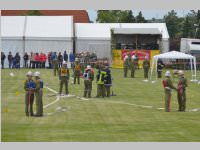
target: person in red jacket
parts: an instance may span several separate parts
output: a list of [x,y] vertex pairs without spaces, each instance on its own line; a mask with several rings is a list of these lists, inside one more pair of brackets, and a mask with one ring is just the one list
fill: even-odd
[[42,68],[43,58],[43,53],[40,53],[39,58],[39,68]]
[[37,52],[34,58],[35,64],[36,64],[36,68],[38,68],[39,67],[40,57],[38,53]]
[[47,58],[46,54],[43,53],[42,56],[42,68],[45,68],[45,65]]

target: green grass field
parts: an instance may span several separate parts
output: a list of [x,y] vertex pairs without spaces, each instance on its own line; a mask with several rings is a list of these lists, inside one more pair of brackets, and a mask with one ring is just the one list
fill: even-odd
[[[94,81],[93,84],[92,98],[88,101],[79,99],[75,97],[71,98],[63,98],[59,101],[43,110],[45,114],[50,114],[40,118],[30,117],[26,117],[24,111],[24,95],[23,85],[25,78],[25,74],[28,70],[23,69],[19,70],[10,70],[6,69],[1,72],[1,86],[2,131],[2,141],[106,141],[144,141],[148,142],[153,141],[157,142],[162,141],[170,141],[174,142],[183,141],[200,141],[200,110],[196,112],[188,112],[194,108],[200,108],[200,84],[189,82],[189,87],[187,88],[187,112],[177,112],[178,104],[177,106],[176,92],[173,90],[172,103],[172,112],[168,113],[156,108],[164,108],[164,94],[161,82],[161,79],[157,82],[153,84],[151,82],[145,83],[142,78],[143,74],[143,70],[137,70],[135,79],[129,78],[123,78],[123,72],[119,69],[112,69],[113,77],[114,77],[113,86],[114,91],[117,95],[110,98],[94,98],[96,95],[96,84]],[[52,70],[46,69],[40,70],[42,78],[47,86],[57,91],[58,91],[58,77],[53,76]],[[70,80],[69,89],[70,93],[79,96],[83,96],[83,80],[81,80],[81,85],[73,85]],[[52,92],[45,88],[43,98],[44,106],[54,101],[56,97],[49,96]],[[66,107],[66,111],[54,113],[59,106]],[[190,79],[190,73],[188,70],[187,75],[188,79]],[[13,72],[15,76],[11,77],[9,72]],[[146,106],[154,106],[152,107],[141,107]]]

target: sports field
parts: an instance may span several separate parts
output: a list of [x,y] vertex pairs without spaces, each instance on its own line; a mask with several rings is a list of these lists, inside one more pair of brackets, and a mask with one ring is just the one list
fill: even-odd
[[[1,93],[2,125],[1,127],[2,141],[106,141],[104,142],[113,141],[171,141],[175,142],[182,141],[200,141],[200,84],[189,82],[189,86],[187,89],[187,112],[177,112],[178,104],[177,106],[176,92],[173,90],[172,103],[172,112],[167,113],[162,109],[164,106],[164,94],[162,85],[160,79],[155,83],[147,82],[143,82],[143,70],[136,70],[136,79],[128,78],[123,78],[123,71],[120,69],[112,69],[113,79],[113,87],[114,93],[118,96],[113,96],[110,98],[94,98],[96,95],[96,84],[94,81],[92,95],[94,97],[89,100],[80,99],[76,97],[66,98],[61,98],[51,105],[47,105],[56,100],[56,96],[52,96],[53,92],[45,88],[44,91],[43,101],[45,106],[47,106],[44,110],[45,116],[41,118],[37,117],[26,117],[24,111],[24,92],[23,85],[27,69],[14,70],[4,69],[1,73]],[[58,92],[58,84],[59,82],[58,77],[54,77],[52,70],[46,69],[39,69],[42,78],[45,84],[50,88]],[[81,85],[75,85],[71,84],[72,79],[70,79],[69,90],[70,94],[82,97],[83,93],[83,80],[81,80]],[[188,70],[187,75],[188,79],[190,79],[190,73]],[[10,76],[10,72],[14,73],[14,77]]]

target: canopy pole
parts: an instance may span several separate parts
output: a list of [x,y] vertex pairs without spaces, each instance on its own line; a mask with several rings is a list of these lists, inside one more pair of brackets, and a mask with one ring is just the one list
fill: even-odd
[[193,58],[194,71],[194,80],[197,81],[196,76],[196,57]]
[[191,72],[192,76],[192,80],[190,81],[193,81],[193,66],[192,59],[190,59]]
[[155,58],[154,56],[152,62],[151,71],[150,80],[152,80],[152,76],[154,67],[154,62]]
[[156,81],[158,79],[157,72],[157,63],[158,59],[157,57],[155,61],[156,65],[155,71],[156,77]]

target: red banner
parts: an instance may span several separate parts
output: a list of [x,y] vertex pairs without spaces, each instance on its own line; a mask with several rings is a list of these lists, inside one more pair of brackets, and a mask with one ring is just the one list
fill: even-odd
[[139,59],[140,60],[144,60],[145,56],[149,56],[148,57],[149,60],[150,58],[151,51],[149,50],[122,50],[122,61],[123,59],[126,55],[132,55],[130,56],[137,55]]

